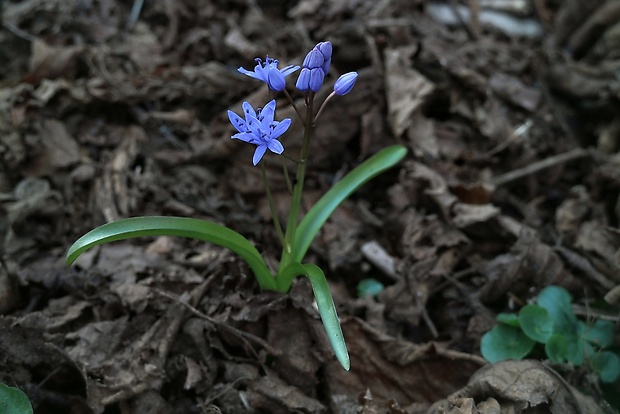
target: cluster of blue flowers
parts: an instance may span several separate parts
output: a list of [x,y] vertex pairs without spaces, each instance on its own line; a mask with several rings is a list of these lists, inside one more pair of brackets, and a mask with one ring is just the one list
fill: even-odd
[[[272,100],[264,108],[255,110],[247,101],[243,103],[244,118],[229,110],[228,114],[230,121],[238,132],[231,137],[253,144],[257,146],[253,158],[253,164],[257,166],[267,149],[276,154],[282,154],[284,148],[278,138],[287,131],[291,123],[289,118],[278,121],[274,120],[276,101]],[[317,44],[305,57],[296,84],[296,89],[312,97],[321,88],[330,68],[332,53],[332,44],[328,40]],[[239,72],[266,83],[271,90],[278,92],[284,90],[286,86],[286,77],[300,69],[299,66],[289,65],[281,69],[278,68],[278,60],[267,57],[264,62],[260,58],[256,59],[257,64],[253,71],[238,67]],[[357,72],[349,72],[339,77],[334,84],[334,89],[323,105],[334,95],[342,96],[350,92],[356,82],[358,76]]]

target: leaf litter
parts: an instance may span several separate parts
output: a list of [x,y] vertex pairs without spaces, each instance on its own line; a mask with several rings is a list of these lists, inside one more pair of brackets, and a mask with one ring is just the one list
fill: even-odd
[[[480,337],[494,325],[494,315],[526,304],[540,289],[552,284],[569,289],[586,316],[617,318],[620,201],[618,110],[617,2],[596,1],[583,8],[578,2],[500,1],[447,3],[418,1],[349,2],[302,0],[293,3],[197,1],[142,3],[30,1],[3,3],[2,56],[7,65],[0,69],[0,350],[0,381],[26,390],[37,412],[103,413],[234,412],[489,413],[541,409],[553,412],[610,412],[589,372],[530,360],[487,364],[479,355]],[[232,145],[225,112],[245,100],[257,105],[270,99],[268,88],[239,77],[234,68],[251,65],[251,58],[269,53],[286,65],[298,63],[306,49],[324,38],[334,43],[336,75],[353,69],[361,73],[355,90],[324,114],[318,127],[308,198],[316,198],[366,156],[394,141],[407,144],[409,158],[391,173],[368,184],[329,221],[308,255],[312,261],[326,263],[352,360],[351,373],[342,371],[331,353],[306,281],[298,281],[288,295],[258,292],[249,269],[234,256],[202,243],[165,238],[119,243],[94,250],[71,269],[63,265],[64,250],[79,234],[106,221],[143,214],[175,214],[214,219],[242,232],[274,258],[277,237],[271,230],[256,170],[242,166],[252,149]],[[356,298],[356,284],[371,277],[387,287],[375,297]],[[301,125],[293,121],[286,148],[294,150]],[[273,183],[276,204],[287,196],[284,181]],[[595,301],[604,296],[612,308],[602,310]],[[294,117],[292,110],[282,110],[278,118]]]

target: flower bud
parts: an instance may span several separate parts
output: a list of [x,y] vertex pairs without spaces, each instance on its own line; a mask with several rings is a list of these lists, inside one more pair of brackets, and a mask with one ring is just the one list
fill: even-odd
[[332,53],[332,46],[331,42],[327,41],[317,43],[316,47],[322,54],[323,55],[325,60],[327,60],[331,59]]
[[358,76],[358,72],[350,72],[340,76],[334,85],[334,93],[340,96],[344,95],[350,92],[354,86],[356,82]]
[[303,62],[302,67],[310,69],[317,68],[321,67],[324,63],[325,59],[323,54],[315,47],[307,54]]
[[307,92],[309,89],[310,76],[311,72],[310,69],[304,68],[300,71],[300,73],[296,83],[296,88],[302,92]]
[[310,70],[309,88],[314,92],[318,92],[322,85],[323,84],[324,76],[323,70],[319,68],[315,68]]

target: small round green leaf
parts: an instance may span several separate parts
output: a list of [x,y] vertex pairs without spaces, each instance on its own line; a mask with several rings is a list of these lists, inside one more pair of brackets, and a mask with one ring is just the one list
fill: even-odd
[[538,305],[546,309],[549,314],[554,321],[554,332],[567,335],[575,334],[577,319],[572,310],[571,305],[572,298],[568,291],[560,287],[554,286],[548,286],[539,293],[537,300]]
[[531,351],[535,344],[533,340],[527,336],[519,329],[505,325],[497,325],[483,336],[481,340],[481,355],[491,363],[509,359],[522,359]]
[[607,383],[611,383],[616,381],[620,375],[620,359],[617,354],[609,351],[602,351],[592,356],[591,363],[593,370],[597,372],[602,382]]
[[0,383],[0,413],[5,414],[33,414],[33,410],[30,402],[25,394],[17,388],[7,386],[7,385]]
[[383,284],[377,280],[372,278],[368,278],[360,281],[357,286],[357,293],[358,297],[362,298],[368,296],[375,296],[381,292],[384,288]]
[[541,343],[546,343],[553,333],[554,321],[545,308],[537,305],[525,305],[520,311],[518,316],[520,327],[526,335],[535,341]]

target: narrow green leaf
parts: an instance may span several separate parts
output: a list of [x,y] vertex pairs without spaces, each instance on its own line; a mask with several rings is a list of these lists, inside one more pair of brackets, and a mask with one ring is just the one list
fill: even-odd
[[0,383],[0,413],[5,414],[33,414],[33,410],[30,402],[27,396],[20,389],[8,386],[4,384]]
[[198,219],[179,217],[156,217],[138,217],[125,219],[105,224],[90,231],[75,242],[69,249],[66,259],[67,264],[71,265],[82,253],[96,245],[130,238],[148,236],[176,236],[203,240],[227,248],[241,256],[248,264],[253,271],[262,289],[277,290],[276,282],[257,249],[242,235],[228,228],[218,224]]
[[301,262],[316,235],[325,222],[337,207],[356,190],[371,179],[400,162],[407,153],[407,149],[401,145],[394,145],[383,149],[352,170],[341,180],[332,187],[310,210],[299,224],[296,233],[290,262]]
[[282,272],[283,276],[291,280],[298,275],[304,275],[310,280],[319,312],[327,335],[336,357],[344,369],[348,371],[350,368],[350,361],[348,352],[344,337],[341,328],[333,299],[325,276],[323,272],[318,266],[311,264],[290,263]]
[[499,324],[495,326],[492,330],[484,334],[481,340],[481,355],[491,363],[509,359],[523,359],[533,348],[536,342],[528,337],[519,329],[506,325]]
[[522,308],[519,313],[519,323],[521,328],[526,335],[537,342],[542,343],[546,343],[553,333],[554,321],[549,314],[546,309],[540,306],[529,304]]

